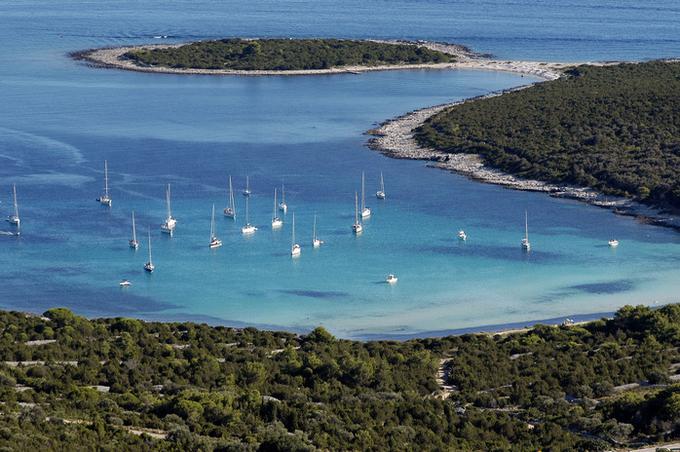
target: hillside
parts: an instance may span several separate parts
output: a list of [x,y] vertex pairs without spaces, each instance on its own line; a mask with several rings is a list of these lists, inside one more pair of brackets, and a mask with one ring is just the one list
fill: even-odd
[[449,153],[469,153],[482,155],[486,164],[517,176],[557,183],[569,183],[592,187],[605,193],[628,196],[648,204],[663,207],[680,208],[680,63],[656,62],[607,66],[580,66],[568,71],[568,76],[498,96],[467,102],[447,109],[430,118],[415,131],[418,144]]
[[[673,384],[680,361],[680,305],[653,311],[642,307],[621,309],[614,319],[571,327],[538,326],[527,333],[495,336],[477,335],[396,342],[355,342],[336,339],[320,327],[306,336],[246,329],[241,330],[188,323],[149,323],[125,318],[86,320],[64,309],[49,310],[41,317],[12,312],[0,312],[0,402],[0,450],[26,449],[115,450],[143,447],[152,450],[301,450],[330,449],[467,450],[605,449],[617,444],[660,441],[680,437],[680,385]],[[440,367],[442,382],[434,379]]]

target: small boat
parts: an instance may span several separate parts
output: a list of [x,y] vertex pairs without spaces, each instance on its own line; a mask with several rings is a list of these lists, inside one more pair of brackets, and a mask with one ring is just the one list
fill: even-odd
[[229,176],[229,192],[228,205],[223,211],[225,216],[232,219],[236,218],[235,202],[232,184],[231,176]]
[[398,282],[398,278],[393,274],[389,274],[389,276],[388,274],[385,280],[387,284],[394,284]]
[[386,195],[384,185],[383,173],[381,171],[380,176],[380,187],[378,191],[376,193],[376,198],[382,200],[386,199]]
[[209,244],[209,248],[214,249],[222,246],[222,242],[221,240],[217,238],[215,231],[215,206],[214,203],[212,207],[211,224],[210,239]]
[[152,255],[151,240],[150,229],[149,227],[148,238],[148,246],[149,258],[148,262],[144,265],[144,270],[149,273],[151,273],[155,270],[155,266],[152,261]]
[[279,204],[279,210],[283,212],[285,214],[287,213],[288,207],[285,200],[285,187],[283,183],[282,184],[281,197],[281,201]]
[[460,230],[458,233],[458,239],[466,242],[467,236],[464,230]]
[[105,179],[104,192],[97,200],[101,204],[110,207],[112,206],[112,200],[109,193],[108,180],[108,165],[106,159],[105,161]]
[[245,217],[246,221],[246,224],[241,228],[242,234],[247,235],[253,234],[257,231],[257,227],[256,227],[249,223],[249,197],[247,197],[246,200],[246,213]]
[[293,212],[292,221],[292,236],[291,255],[293,258],[298,257],[301,255],[301,247],[295,240],[295,216]]
[[522,240],[521,242],[521,246],[524,251],[530,251],[531,247],[531,246],[528,235],[528,215],[526,210],[525,212],[525,236]]
[[243,191],[243,196],[248,197],[252,194],[249,183],[249,176],[246,176],[246,187]]
[[283,221],[277,215],[277,188],[275,188],[274,195],[274,201],[271,226],[272,224],[272,229],[280,229],[283,225]]
[[610,247],[614,248],[619,246],[619,241],[615,239],[612,239],[608,241],[609,248]]
[[314,215],[313,228],[313,238],[312,242],[313,244],[313,248],[319,248],[323,243],[324,245],[324,241],[319,239],[316,234],[317,218],[316,214]]
[[133,210],[132,213],[132,237],[130,241],[129,239],[129,245],[131,249],[137,250],[139,247],[139,242],[137,239],[136,232],[135,215]]
[[362,219],[370,217],[371,213],[371,209],[365,206],[365,177],[364,172],[362,172],[361,191],[362,194],[361,199],[361,217]]
[[16,185],[13,183],[13,213],[7,217],[7,221],[11,224],[19,227],[21,222],[18,210],[18,205],[16,189]]
[[130,287],[132,284],[129,280],[125,279],[119,283],[119,285],[120,287],[125,288]]
[[171,207],[171,200],[170,202],[171,195],[171,191],[170,184],[168,184],[166,190],[166,200],[167,216],[165,222],[161,226],[161,231],[172,236],[176,225],[176,219],[172,216]]
[[361,234],[363,231],[363,227],[359,219],[358,208],[358,195],[355,191],[355,221],[352,227],[353,232],[356,236],[357,235]]

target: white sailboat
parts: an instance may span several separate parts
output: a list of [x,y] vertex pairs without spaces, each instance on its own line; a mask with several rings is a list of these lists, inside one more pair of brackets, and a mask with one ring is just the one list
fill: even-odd
[[361,218],[364,219],[370,217],[371,213],[371,209],[365,206],[365,177],[364,172],[362,172],[361,193],[362,191],[361,200]]
[[257,227],[256,227],[249,223],[249,197],[247,197],[246,200],[246,212],[245,216],[246,224],[241,228],[242,234],[247,235],[255,233],[257,231]]
[[319,248],[323,243],[324,245],[324,241],[319,239],[317,236],[316,230],[317,222],[317,217],[315,213],[314,217],[313,226],[313,238],[312,242],[313,244],[313,248]]
[[463,230],[459,230],[458,235],[459,240],[464,241],[468,240],[467,239],[467,236],[465,231]]
[[398,282],[398,278],[397,276],[393,274],[389,274],[389,276],[388,274],[385,280],[387,284],[395,284]]
[[215,230],[215,207],[214,203],[212,207],[211,222],[211,226],[209,246],[212,250],[214,248],[221,247],[222,246],[222,242],[221,240],[217,238]]
[[288,207],[285,200],[285,187],[283,183],[282,184],[281,197],[281,201],[279,204],[279,210],[280,210],[285,214],[287,213]]
[[608,241],[608,246],[614,248],[619,246],[619,241],[616,239],[612,239]]
[[9,223],[19,227],[21,222],[18,210],[18,205],[16,189],[16,185],[14,183],[13,185],[13,214],[9,215],[7,220]]
[[376,193],[376,198],[379,199],[383,200],[387,197],[386,196],[384,185],[383,173],[381,171],[380,176],[380,187],[378,191]]
[[96,200],[101,203],[99,204],[105,205],[109,207],[111,207],[112,203],[112,200],[109,193],[108,180],[108,165],[106,159],[105,161],[105,178],[104,193]]
[[171,191],[170,184],[168,184],[166,190],[166,200],[167,216],[165,222],[161,226],[161,231],[172,236],[173,233],[176,226],[176,219],[172,216],[171,207]]
[[277,188],[275,188],[274,195],[274,201],[272,217],[272,229],[280,229],[283,225],[283,221],[277,215]]
[[154,271],[155,269],[155,265],[153,264],[152,257],[151,237],[150,233],[150,229],[149,227],[148,236],[148,248],[149,258],[148,262],[144,265],[144,270],[150,273]]
[[129,239],[129,245],[131,249],[137,250],[139,247],[139,241],[137,240],[136,231],[135,214],[133,210],[132,213],[132,237],[130,241]]
[[363,227],[359,219],[358,206],[358,195],[355,191],[355,221],[352,227],[353,232],[356,236],[357,235],[361,234],[363,231]]
[[531,246],[528,235],[528,214],[526,210],[525,211],[525,236],[522,240],[521,243],[522,249],[526,251],[530,251],[531,247]]
[[295,242],[295,215],[293,212],[292,221],[292,236],[291,255],[293,258],[297,257],[301,255],[301,248],[299,244]]
[[225,216],[232,219],[236,218],[235,202],[232,183],[232,179],[230,174],[229,179],[229,192],[228,205],[223,211]]
[[246,187],[243,191],[243,196],[247,197],[251,195],[252,193],[249,183],[249,176],[246,176]]

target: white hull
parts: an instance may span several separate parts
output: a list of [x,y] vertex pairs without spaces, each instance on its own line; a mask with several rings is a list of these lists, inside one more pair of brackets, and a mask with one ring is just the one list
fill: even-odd
[[276,218],[272,220],[272,229],[279,229],[283,227],[283,222],[281,219],[277,218]]
[[247,235],[253,234],[258,230],[255,226],[249,224],[247,225],[243,226],[241,230],[242,234]]
[[218,239],[214,238],[216,239],[211,240],[209,244],[209,248],[214,249],[222,246],[222,241]]
[[225,208],[223,212],[224,212],[224,216],[233,219],[235,219],[236,215],[234,211],[230,208]]
[[322,247],[320,246],[325,242],[319,239],[314,239],[313,242],[313,248],[317,248]]
[[398,278],[394,275],[388,275],[386,279],[386,283],[391,284],[395,284],[398,282]]
[[135,240],[130,240],[129,243],[129,247],[135,250],[137,250],[139,247],[139,242]]
[[245,190],[242,192],[243,196],[246,196],[247,197],[251,195],[253,193],[249,190]]
[[361,215],[362,219],[367,218],[371,216],[371,209],[369,208],[364,208],[361,213]]
[[104,196],[101,197],[96,200],[101,203],[100,204],[105,206],[110,207],[112,206],[112,202],[111,198]]
[[124,280],[119,283],[119,286],[124,288],[129,287],[133,284],[131,282],[127,280]]
[[458,236],[459,240],[464,241],[468,240],[467,239],[467,236],[465,232],[461,230],[461,231],[458,232]]
[[354,224],[352,227],[353,233],[356,235],[361,234],[363,231],[363,226],[360,224]]
[[284,214],[287,213],[288,207],[286,203],[280,203],[279,206],[279,210],[283,212]]
[[168,218],[161,226],[161,231],[164,233],[172,235],[176,227],[176,220],[172,218]]
[[148,263],[144,265],[144,270],[150,273],[151,273],[155,270],[155,266],[152,264]]
[[20,226],[20,222],[21,222],[20,218],[15,216],[16,215],[10,215],[7,220],[9,223],[13,225]]
[[386,197],[385,193],[383,191],[380,191],[376,192],[376,197],[377,199],[384,200]]
[[610,240],[608,243],[609,247],[610,247],[614,248],[619,246],[619,241],[617,240]]
[[291,256],[293,257],[297,257],[301,255],[301,249],[300,245],[296,244],[292,246],[291,251]]
[[526,251],[530,251],[531,247],[531,245],[529,241],[527,240],[522,240],[521,245],[522,249]]

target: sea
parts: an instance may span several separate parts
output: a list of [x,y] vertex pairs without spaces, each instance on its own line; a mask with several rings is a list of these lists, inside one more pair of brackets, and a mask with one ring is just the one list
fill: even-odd
[[[65,307],[87,317],[122,316],[152,320],[193,321],[304,332],[321,325],[339,337],[363,339],[429,336],[567,318],[595,318],[627,304],[661,305],[680,301],[680,233],[577,202],[478,183],[415,161],[390,159],[367,149],[365,132],[385,120],[422,107],[462,99],[538,81],[518,74],[469,70],[417,70],[293,77],[249,77],[153,74],[94,68],[68,57],[70,52],[96,47],[179,42],[226,37],[324,37],[402,39],[454,42],[498,58],[576,62],[680,57],[680,5],[677,1],[437,0],[144,0],[3,0],[0,7],[0,214],[5,218],[12,210],[11,186],[16,183],[22,224],[19,238],[7,222],[0,224],[0,308],[40,313],[52,307]],[[366,203],[374,212],[358,238],[352,234],[355,193],[361,191],[361,172],[366,174]],[[285,184],[288,209],[282,230],[271,231],[274,188]],[[173,238],[161,233],[166,183],[172,186],[172,211],[178,222]],[[245,199],[241,194],[247,175],[251,179],[250,221],[260,229],[252,237],[243,237]],[[236,221],[223,217],[229,174],[234,181],[238,214]],[[112,208],[103,207],[95,200],[103,192],[104,160],[108,160]],[[216,229],[225,246],[208,249],[212,205],[217,209]],[[298,259],[290,258],[292,213],[302,253]],[[132,210],[136,215],[140,250],[129,249]],[[152,241],[155,272],[147,275],[142,268],[148,257],[148,233]],[[532,252],[520,250],[527,211]],[[314,214],[323,247],[311,248]],[[381,171],[385,179],[386,200],[375,199]],[[384,283],[389,273],[397,275],[398,284]],[[607,246],[610,237],[621,241],[618,249]],[[467,231],[468,241],[457,240],[459,229]],[[133,284],[127,289],[118,285],[124,278]]]

